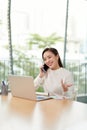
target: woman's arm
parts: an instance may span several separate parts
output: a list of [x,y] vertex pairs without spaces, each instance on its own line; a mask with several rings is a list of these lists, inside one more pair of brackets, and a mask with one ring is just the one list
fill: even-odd
[[34,80],[34,85],[35,89],[38,89],[40,86],[41,85],[43,84],[44,78],[42,76],[42,78],[38,75]]
[[42,67],[41,65],[39,74],[34,80],[34,85],[37,90],[40,86],[41,85],[43,85],[45,73],[42,71],[42,69],[43,65]]

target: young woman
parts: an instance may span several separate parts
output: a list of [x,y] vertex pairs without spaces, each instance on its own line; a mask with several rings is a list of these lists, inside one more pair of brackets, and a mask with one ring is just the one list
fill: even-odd
[[68,97],[72,96],[74,89],[73,84],[74,86],[74,83],[73,76],[71,72],[64,68],[63,67],[58,51],[54,48],[45,48],[42,53],[42,58],[44,62],[44,65],[45,63],[48,67],[47,71],[44,71],[43,68],[45,66],[41,66],[40,69],[40,71],[37,77],[35,78],[34,83],[36,90],[39,86],[43,85],[41,86],[43,87],[45,92],[49,93],[49,95],[58,96],[70,96]]

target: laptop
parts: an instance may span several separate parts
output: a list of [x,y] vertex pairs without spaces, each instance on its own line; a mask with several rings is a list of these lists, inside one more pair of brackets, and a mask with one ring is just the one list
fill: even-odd
[[9,74],[8,79],[9,86],[11,90],[12,96],[22,98],[36,101],[40,101],[50,99],[52,99],[52,97],[50,97],[47,95],[48,96],[40,95],[36,95],[35,87],[34,86],[34,80],[32,76],[22,76],[14,75],[10,75]]

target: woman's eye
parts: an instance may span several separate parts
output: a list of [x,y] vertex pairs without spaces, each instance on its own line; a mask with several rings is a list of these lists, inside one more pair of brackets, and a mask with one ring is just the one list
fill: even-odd
[[50,57],[49,55],[48,59],[52,58]]

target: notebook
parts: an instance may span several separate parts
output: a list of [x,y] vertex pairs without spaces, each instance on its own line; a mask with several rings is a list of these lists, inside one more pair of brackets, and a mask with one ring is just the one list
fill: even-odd
[[16,97],[27,99],[37,101],[45,100],[50,99],[52,99],[52,97],[41,95],[36,95],[36,93],[34,85],[34,80],[32,76],[23,76],[13,75],[9,75],[8,78],[9,87],[10,87],[12,95]]

